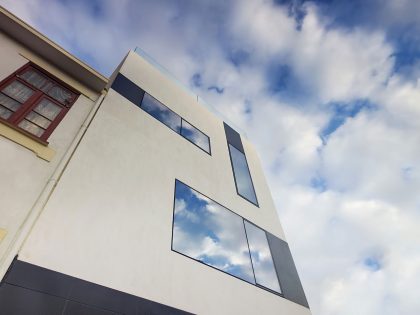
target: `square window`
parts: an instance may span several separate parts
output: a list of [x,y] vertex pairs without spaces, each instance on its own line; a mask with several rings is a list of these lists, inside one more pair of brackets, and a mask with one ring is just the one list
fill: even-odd
[[0,83],[0,119],[17,128],[45,142],[79,95],[63,84],[56,79],[31,64],[27,64],[6,79]]

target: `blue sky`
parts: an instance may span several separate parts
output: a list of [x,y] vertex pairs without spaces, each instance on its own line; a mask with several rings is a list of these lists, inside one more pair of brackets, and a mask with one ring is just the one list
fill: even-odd
[[0,0],[1,4],[102,73],[109,75],[129,49],[139,46],[187,86],[246,133],[258,150],[313,313],[325,315],[339,314],[352,315],[417,314],[419,309],[418,286],[420,277],[420,134],[420,0],[288,1],[249,0],[215,1],[136,1],[28,0],[22,1]]

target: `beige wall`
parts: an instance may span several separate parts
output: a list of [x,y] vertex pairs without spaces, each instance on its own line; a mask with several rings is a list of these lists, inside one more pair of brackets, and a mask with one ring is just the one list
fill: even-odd
[[[16,255],[16,249],[11,249],[16,245],[14,241],[17,237],[22,226],[34,205],[70,144],[73,140],[94,104],[94,101],[85,96],[81,95],[59,125],[54,131],[48,140],[49,141],[48,150],[55,153],[50,162],[38,157],[30,148],[34,141],[18,133],[25,145],[21,145],[4,136],[0,136],[0,229],[7,232],[4,238],[0,242],[0,270],[4,272],[10,262],[6,258]],[[29,61],[21,55],[30,56],[30,51],[0,32],[0,79],[1,81]],[[39,56],[33,56],[41,65],[46,67],[62,80],[68,83],[72,83],[73,79],[60,72],[56,67]],[[4,124],[0,123],[0,128],[7,128]],[[95,98],[99,97],[96,93]]]
[[189,259],[171,250],[171,241],[175,178],[179,179],[277,236],[284,237],[257,155],[250,144],[245,140],[244,145],[261,208],[256,207],[237,195],[234,183],[222,121],[198,104],[194,98],[169,80],[135,54],[130,53],[121,70],[123,74],[171,108],[210,137],[213,156],[207,154],[134,105],[114,91],[110,90],[65,171],[32,232],[20,253],[19,259],[119,290],[199,314],[311,314],[308,309],[257,287]]

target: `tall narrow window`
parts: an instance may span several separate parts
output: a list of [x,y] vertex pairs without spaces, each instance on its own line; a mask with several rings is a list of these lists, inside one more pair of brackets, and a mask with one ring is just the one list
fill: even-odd
[[258,202],[256,194],[254,188],[250,172],[246,158],[240,134],[233,129],[228,125],[224,122],[224,127],[228,145],[228,148],[232,165],[233,172],[237,193],[244,198],[250,202],[258,206]]
[[258,205],[257,198],[255,193],[253,184],[246,159],[245,154],[240,151],[230,144],[229,145],[229,151],[231,159],[235,181],[236,186],[238,194],[254,204]]
[[244,221],[249,247],[251,255],[251,258],[255,275],[256,283],[278,293],[281,293],[281,291],[279,283],[274,265],[273,260],[265,231],[259,228],[253,224],[245,220]]
[[42,72],[32,65],[28,64],[0,83],[0,119],[18,128],[43,141],[47,140],[49,136],[67,112],[76,99],[78,95],[54,79]]

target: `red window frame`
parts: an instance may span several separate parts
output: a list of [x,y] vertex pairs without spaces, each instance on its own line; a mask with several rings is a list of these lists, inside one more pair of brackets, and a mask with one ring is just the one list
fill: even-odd
[[[63,82],[32,63],[27,63],[6,78],[0,82],[0,94],[4,88],[14,81],[17,81],[35,92],[23,103],[19,102],[21,105],[9,118],[5,119],[0,116],[0,121],[5,123],[11,127],[18,130],[28,136],[44,144],[48,144],[47,140],[51,134],[61,121],[78,98],[80,94]],[[53,103],[61,108],[59,114],[52,120],[46,117],[43,117],[51,121],[47,128],[42,128],[45,130],[41,136],[35,135],[19,127],[18,125],[43,99],[47,99],[48,101]],[[32,85],[19,76],[24,73],[29,69],[33,69],[46,77],[46,79],[52,82],[52,86],[57,86],[73,93],[73,97],[70,102],[62,103],[50,96],[40,89]]]

